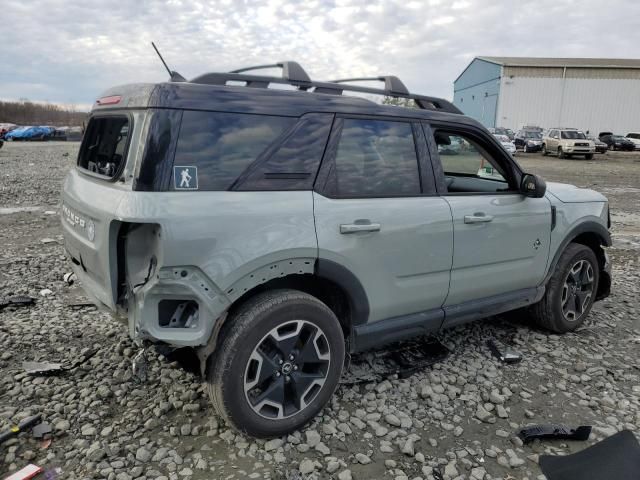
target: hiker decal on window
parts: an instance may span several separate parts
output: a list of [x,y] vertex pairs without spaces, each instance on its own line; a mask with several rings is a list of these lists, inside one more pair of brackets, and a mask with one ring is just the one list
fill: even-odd
[[174,166],[174,190],[197,190],[198,186],[197,167],[193,166]]

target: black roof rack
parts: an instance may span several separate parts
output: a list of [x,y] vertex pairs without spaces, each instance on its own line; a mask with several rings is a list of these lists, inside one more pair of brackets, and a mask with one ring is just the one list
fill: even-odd
[[409,92],[405,85],[398,77],[394,76],[381,76],[377,77],[366,77],[343,79],[329,81],[332,83],[344,83],[360,81],[381,81],[385,83],[385,90],[399,94],[407,95]]
[[[229,82],[245,82],[245,86],[256,88],[266,88],[271,84],[285,84],[294,86],[301,90],[307,91],[313,87],[313,93],[340,95],[345,91],[365,93],[411,99],[422,109],[436,110],[450,113],[461,114],[462,112],[449,101],[439,98],[410,93],[402,81],[396,76],[367,77],[344,79],[327,82],[312,81],[303,68],[297,62],[287,61],[274,64],[262,65],[247,67],[228,72],[214,72],[201,75],[192,79],[189,83],[215,85],[225,85]],[[245,74],[244,72],[277,67],[282,68],[282,77],[277,77]],[[357,85],[344,85],[355,81],[381,81],[385,84],[384,89],[373,88]]]

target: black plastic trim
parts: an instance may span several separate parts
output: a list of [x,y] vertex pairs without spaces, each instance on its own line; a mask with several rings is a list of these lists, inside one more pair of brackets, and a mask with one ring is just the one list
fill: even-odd
[[552,205],[551,208],[551,232],[553,232],[556,226],[557,222],[557,209],[555,205]]
[[349,298],[351,314],[351,326],[366,324],[368,320],[370,311],[368,298],[365,290],[358,278],[349,270],[343,266],[330,260],[319,258],[315,264],[315,275],[333,282],[345,290]]
[[572,242],[580,235],[586,233],[595,233],[600,239],[601,245],[608,247],[612,245],[610,233],[603,225],[594,221],[586,221],[576,226],[567,234],[557,250],[550,264],[546,276],[540,285],[546,285],[553,274],[560,257],[568,245]]
[[444,318],[444,311],[440,308],[431,310],[383,320],[364,325],[357,326],[352,329],[352,338],[350,343],[351,353],[359,352],[396,341],[430,334],[438,331]]
[[441,328],[448,328],[470,322],[478,319],[487,317],[534,304],[541,299],[545,291],[544,285],[536,287],[523,289],[475,300],[470,301],[455,305],[444,307],[445,318]]

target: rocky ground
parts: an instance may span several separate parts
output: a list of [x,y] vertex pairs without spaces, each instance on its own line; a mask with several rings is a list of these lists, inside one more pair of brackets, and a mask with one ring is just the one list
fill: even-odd
[[[131,359],[137,352],[123,325],[93,307],[73,305],[84,298],[77,285],[67,286],[62,276],[70,270],[64,257],[58,217],[60,181],[75,159],[77,143],[25,144],[7,143],[0,153],[0,296],[24,294],[37,298],[35,306],[0,311],[0,429],[38,412],[54,429],[51,441],[34,440],[28,432],[0,445],[0,476],[33,462],[49,470],[48,479],[240,479],[247,478],[302,479],[331,478],[346,479],[543,479],[536,460],[542,452],[561,455],[578,451],[626,427],[640,434],[639,292],[640,282],[640,155],[620,153],[597,156],[593,161],[548,159],[538,155],[518,156],[525,169],[557,181],[565,181],[598,189],[611,199],[615,245],[608,251],[613,261],[614,282],[611,297],[595,306],[587,323],[575,333],[557,337],[510,319],[490,319],[443,333],[442,340],[453,352],[445,361],[407,378],[340,387],[329,406],[308,427],[285,438],[264,442],[238,435],[214,415],[201,380],[184,365],[156,353],[149,353],[150,367],[148,382],[142,384],[131,378]],[[587,442],[547,441],[524,446],[513,432],[525,424],[557,422],[595,427]],[[32,377],[23,373],[23,360],[73,361],[94,348],[98,353],[78,368],[58,377]],[[492,357],[484,344],[491,337],[523,355],[521,364],[505,366]]]

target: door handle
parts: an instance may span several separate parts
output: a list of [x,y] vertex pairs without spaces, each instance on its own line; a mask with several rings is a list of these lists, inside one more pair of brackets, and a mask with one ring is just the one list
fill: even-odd
[[466,224],[483,223],[487,223],[492,221],[494,217],[490,215],[486,215],[482,213],[477,213],[473,215],[468,215],[464,216],[464,223]]
[[348,234],[360,232],[376,232],[380,231],[381,227],[379,223],[359,223],[355,224],[340,224],[340,234]]

